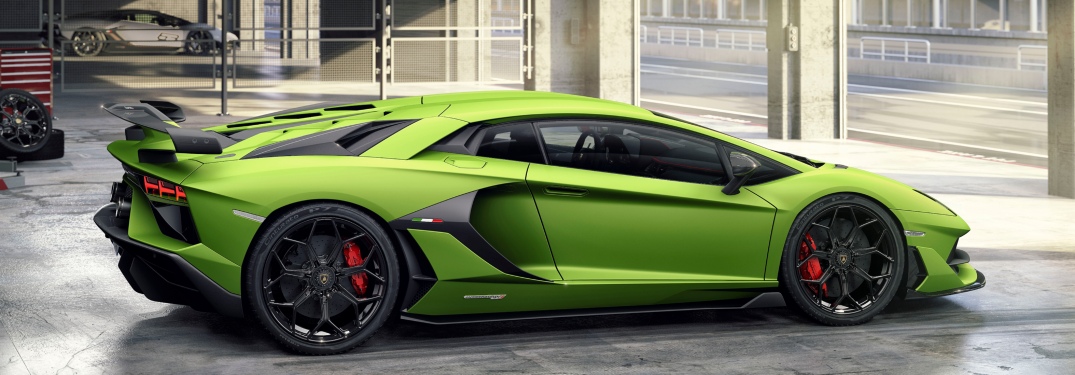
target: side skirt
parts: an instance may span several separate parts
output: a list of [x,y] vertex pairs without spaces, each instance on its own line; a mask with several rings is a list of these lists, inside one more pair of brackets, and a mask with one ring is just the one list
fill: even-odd
[[786,306],[783,296],[778,292],[766,292],[750,299],[744,299],[695,303],[641,306],[564,310],[483,314],[436,316],[401,313],[401,319],[411,321],[437,325],[537,319],[610,315],[664,312],[710,310],[726,310],[755,308],[782,307]]

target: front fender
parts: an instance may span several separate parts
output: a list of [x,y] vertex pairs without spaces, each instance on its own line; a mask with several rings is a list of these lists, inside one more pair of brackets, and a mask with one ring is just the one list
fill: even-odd
[[[771,280],[778,279],[781,256],[792,224],[800,212],[810,204],[825,196],[841,193],[858,194],[877,202],[891,211],[905,228],[911,223],[913,228],[927,228],[940,236],[954,241],[969,230],[965,222],[942,205],[904,184],[888,178],[854,168],[838,168],[830,163],[815,170],[806,172],[782,179],[745,188],[771,203],[777,210],[772,232],[765,271],[765,278]],[[937,221],[927,221],[921,224],[906,220],[913,213],[939,217]],[[938,228],[948,228],[939,232]]]

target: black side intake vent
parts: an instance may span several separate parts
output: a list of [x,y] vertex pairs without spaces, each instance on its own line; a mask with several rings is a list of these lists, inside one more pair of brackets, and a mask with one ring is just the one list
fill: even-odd
[[348,105],[325,108],[324,111],[359,111],[373,109],[376,107],[369,104],[354,104]]
[[355,155],[360,155],[374,146],[406,127],[417,121],[415,120],[408,120],[406,121],[375,122],[355,130],[337,140],[339,145]]
[[276,116],[273,118],[277,120],[296,119],[301,119],[321,116],[323,114],[316,112],[311,113],[301,113],[282,115]]

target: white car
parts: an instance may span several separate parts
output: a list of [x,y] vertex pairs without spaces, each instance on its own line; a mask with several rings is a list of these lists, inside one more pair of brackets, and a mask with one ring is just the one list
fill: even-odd
[[[195,23],[157,11],[121,9],[80,14],[67,17],[54,31],[60,41],[69,46],[69,50],[80,56],[94,56],[107,51],[140,51],[183,52],[199,55],[215,53],[223,44],[221,40],[222,30],[203,23]],[[229,32],[226,37],[230,45],[238,42],[238,37]]]

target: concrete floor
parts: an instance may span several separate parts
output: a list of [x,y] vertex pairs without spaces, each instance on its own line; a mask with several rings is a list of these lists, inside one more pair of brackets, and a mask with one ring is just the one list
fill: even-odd
[[[817,325],[784,309],[654,314],[441,326],[399,322],[386,327],[363,347],[349,354],[329,357],[305,357],[288,354],[254,323],[149,301],[132,291],[119,273],[111,246],[92,223],[89,215],[108,200],[108,185],[123,173],[103,147],[122,136],[123,124],[93,110],[97,96],[62,96],[59,126],[68,132],[67,156],[61,160],[24,163],[29,186],[0,192],[0,374],[169,373],[484,373],[887,373],[925,374],[1000,373],[1062,374],[1075,372],[1075,277],[1075,201],[1046,197],[1044,169],[855,141],[795,142],[764,140],[763,128],[696,118],[692,119],[770,147],[878,172],[909,183],[936,196],[966,218],[974,230],[960,243],[988,279],[987,288],[966,294],[894,304],[871,323],[839,329]],[[190,106],[192,125],[213,123],[211,97],[192,93],[180,104]],[[260,97],[236,98],[235,105],[254,108],[266,105]],[[294,106],[330,98],[303,98],[287,102]]]

